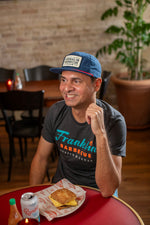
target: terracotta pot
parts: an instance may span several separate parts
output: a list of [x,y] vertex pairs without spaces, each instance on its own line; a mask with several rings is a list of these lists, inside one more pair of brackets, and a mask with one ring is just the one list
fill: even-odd
[[129,129],[144,129],[150,127],[150,79],[144,80],[132,80],[119,79],[126,76],[124,75],[126,74],[118,74],[115,76],[111,76],[111,79],[115,86],[116,90],[118,104],[119,110],[125,118],[128,130]]

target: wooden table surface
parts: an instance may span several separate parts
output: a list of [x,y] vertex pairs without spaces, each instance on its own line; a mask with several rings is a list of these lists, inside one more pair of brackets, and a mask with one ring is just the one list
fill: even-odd
[[[43,90],[45,91],[44,96],[44,105],[48,107],[52,105],[54,103],[60,100],[62,100],[62,98],[61,94],[59,90],[59,80],[45,80],[41,81],[35,81],[23,82],[23,86],[22,90],[30,91],[34,91]],[[7,91],[7,90],[6,86],[4,82],[0,82],[0,91]]]

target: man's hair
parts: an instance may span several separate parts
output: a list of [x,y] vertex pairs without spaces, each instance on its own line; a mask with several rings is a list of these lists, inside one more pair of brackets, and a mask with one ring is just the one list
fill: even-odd
[[93,77],[90,76],[92,83],[98,78]]

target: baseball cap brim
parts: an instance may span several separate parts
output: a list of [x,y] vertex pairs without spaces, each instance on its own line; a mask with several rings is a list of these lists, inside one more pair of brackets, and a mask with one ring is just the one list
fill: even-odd
[[63,68],[59,67],[60,68],[50,68],[50,71],[57,74],[60,74],[64,71],[72,71],[80,73],[94,77],[93,74],[83,71],[82,71],[78,69],[67,67]]

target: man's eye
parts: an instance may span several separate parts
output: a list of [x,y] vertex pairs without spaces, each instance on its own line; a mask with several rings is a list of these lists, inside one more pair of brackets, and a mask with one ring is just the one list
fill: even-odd
[[63,78],[60,79],[61,82],[65,82],[65,79]]
[[82,81],[79,80],[74,80],[75,83],[78,84]]

